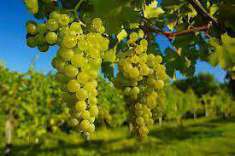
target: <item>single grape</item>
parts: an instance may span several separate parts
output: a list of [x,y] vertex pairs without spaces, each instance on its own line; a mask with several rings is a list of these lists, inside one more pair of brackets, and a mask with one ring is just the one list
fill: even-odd
[[64,48],[60,48],[58,51],[58,55],[64,60],[66,61],[70,61],[73,57],[74,56],[74,52],[73,49]]
[[91,105],[89,109],[91,117],[92,116],[97,117],[98,115],[98,111],[99,113],[98,108],[96,105]]
[[46,24],[42,23],[43,24],[38,24],[37,27],[37,32],[42,34],[46,32],[47,31],[47,27]]
[[86,110],[85,110],[81,112],[81,117],[84,119],[89,120],[90,118],[90,112]]
[[89,104],[92,105],[96,105],[98,101],[96,97],[90,97],[89,100]]
[[37,32],[37,25],[35,23],[29,22],[26,24],[27,33],[32,34],[30,35],[35,35]]
[[49,45],[47,44],[42,44],[44,45],[39,45],[38,48],[40,52],[44,52],[48,51],[49,47]]
[[56,31],[59,27],[59,26],[56,20],[54,19],[49,19],[46,24],[48,30],[51,31]]
[[81,127],[82,131],[87,132],[89,129],[91,125],[89,121],[87,120],[82,120],[80,124],[80,129]]
[[27,40],[27,46],[29,46],[31,48],[35,48],[37,45],[37,43],[34,37],[29,37]]
[[63,73],[64,72],[64,68],[66,64],[67,63],[60,58],[56,57],[52,60],[52,66],[58,70],[58,71]]
[[82,111],[86,110],[87,106],[86,102],[84,101],[78,101],[75,106],[75,108],[78,112],[82,112]]
[[70,20],[69,16],[65,14],[61,14],[58,20],[59,20],[59,24],[62,26],[67,26],[69,24]]
[[79,34],[82,34],[83,32],[81,25],[79,22],[73,22],[70,27],[70,30],[72,30]]
[[65,65],[64,69],[65,75],[71,78],[77,77],[76,76],[78,73],[78,69],[75,67],[71,65]]
[[46,36],[46,39],[47,43],[51,44],[55,44],[57,41],[57,34],[54,32],[48,32]]
[[77,80],[70,80],[67,85],[67,89],[71,92],[75,92],[79,90],[80,89],[80,85]]
[[62,41],[62,46],[66,48],[74,48],[77,44],[77,40],[75,36],[73,36],[67,35],[69,36],[65,36]]
[[86,59],[80,54],[76,54],[71,57],[71,61],[72,65],[74,65],[76,67],[84,67],[82,66],[86,65]]
[[79,89],[76,93],[76,95],[77,99],[83,101],[87,99],[88,95],[87,91],[84,89],[83,88]]

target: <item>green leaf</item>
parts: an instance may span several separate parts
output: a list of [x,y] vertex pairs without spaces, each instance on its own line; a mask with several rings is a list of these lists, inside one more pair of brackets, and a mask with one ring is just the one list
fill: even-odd
[[103,62],[101,66],[102,72],[104,75],[104,77],[110,79],[108,80],[112,80],[114,77],[114,67],[112,63],[108,62]]
[[91,0],[90,2],[94,9],[93,13],[92,14],[93,17],[99,17],[103,19],[108,32],[111,33],[118,33],[121,29],[121,27],[124,23],[129,22],[135,22],[139,21],[139,15],[137,11],[135,11],[132,5],[130,0],[119,0],[121,1],[113,0]]
[[209,58],[211,64],[215,66],[219,64],[222,68],[229,70],[233,69],[232,68],[235,64],[235,38],[233,38],[229,36],[226,34],[225,34],[221,36],[221,40],[222,44],[219,44],[216,38],[212,38],[209,42],[210,45],[214,47],[214,53],[211,54]]
[[29,11],[33,13],[34,14],[38,13],[39,9],[38,2],[38,0],[24,0],[25,4]]
[[123,30],[122,28],[121,32],[118,33],[117,38],[119,42],[120,42],[127,37],[128,34],[127,33],[124,28]]
[[149,5],[145,5],[144,10],[144,17],[148,19],[153,18],[157,18],[164,13],[164,10],[160,7],[156,6],[158,5],[157,1],[153,0],[155,1],[152,1]]

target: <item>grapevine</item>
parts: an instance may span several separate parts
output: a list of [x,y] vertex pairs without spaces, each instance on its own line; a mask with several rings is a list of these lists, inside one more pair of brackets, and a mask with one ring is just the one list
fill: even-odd
[[[108,82],[113,83],[124,95],[127,108],[129,112],[129,121],[134,133],[141,138],[147,135],[154,122],[152,115],[162,97],[161,92],[169,76],[173,78],[177,70],[188,76],[192,76],[195,71],[195,65],[198,59],[209,61],[214,65],[220,64],[224,68],[233,73],[234,61],[232,61],[233,54],[231,48],[224,48],[224,51],[228,51],[229,57],[222,54],[222,49],[217,40],[224,42],[225,47],[229,47],[235,43],[231,32],[233,28],[218,20],[212,16],[216,13],[223,15],[220,10],[213,10],[210,15],[206,10],[212,10],[212,2],[208,1],[208,5],[204,6],[198,1],[189,0],[179,4],[171,2],[167,3],[164,1],[160,4],[156,0],[144,1],[136,1],[130,0],[119,2],[111,0],[102,1],[76,0],[72,1],[56,0],[32,0],[34,1],[24,0],[26,6],[36,18],[43,19],[45,23],[38,23],[34,21],[28,21],[26,24],[27,36],[27,45],[32,48],[36,47],[42,52],[48,51],[51,46],[57,46],[58,50],[56,55],[52,61],[52,65],[57,71],[57,80],[62,83],[63,97],[64,101],[68,104],[68,115],[69,123],[88,137],[95,131],[95,127],[94,123],[99,114],[97,82],[100,75],[104,75]],[[156,33],[163,35],[169,40],[171,47],[167,49],[163,54],[155,44]],[[206,23],[201,23],[198,14],[206,19]],[[226,23],[231,23],[227,18]],[[214,31],[215,27],[219,31]]]

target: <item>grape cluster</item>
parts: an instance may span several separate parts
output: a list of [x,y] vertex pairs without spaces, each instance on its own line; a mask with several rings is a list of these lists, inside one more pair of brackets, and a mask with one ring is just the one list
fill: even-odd
[[[83,29],[79,21],[74,21],[69,15],[56,12],[52,12],[46,24],[36,24],[29,21],[27,25],[27,31],[30,36],[27,40],[29,46],[33,48],[36,44],[41,51],[46,51],[50,45],[57,44],[59,47],[56,57],[52,61],[52,66],[58,70],[57,79],[63,83],[61,84],[66,84],[63,88],[65,100],[70,103],[71,123],[75,126],[79,127],[84,134],[88,135],[94,131],[95,129],[94,121],[98,114],[97,97],[97,79],[103,56],[109,45],[109,40],[101,35],[105,30],[101,19],[97,18],[93,19],[91,25],[89,33],[83,33]],[[41,38],[40,42],[37,38]],[[45,48],[41,48],[42,44]]]
[[62,32],[66,26],[70,23],[72,19],[66,14],[61,14],[58,12],[55,11],[51,13],[49,18],[46,23],[37,23],[33,21],[29,21],[26,23],[27,37],[27,45],[32,48],[38,47],[38,48],[41,52],[45,52],[48,51],[50,45],[52,46],[60,42],[59,38],[62,37],[57,35]]
[[157,98],[159,98],[158,93],[164,86],[164,81],[166,78],[165,67],[161,64],[162,60],[161,56],[156,55],[147,52],[148,44],[147,40],[141,38],[143,35],[140,36],[138,33],[134,32],[129,35],[128,45],[129,43],[129,50],[119,55],[119,65],[118,63],[119,72],[116,81],[116,85],[121,87],[124,91],[124,92],[130,113],[130,122],[132,123],[133,129],[139,137],[143,137],[147,135],[149,131],[149,128],[153,125],[152,112],[153,108],[155,108],[157,104]]

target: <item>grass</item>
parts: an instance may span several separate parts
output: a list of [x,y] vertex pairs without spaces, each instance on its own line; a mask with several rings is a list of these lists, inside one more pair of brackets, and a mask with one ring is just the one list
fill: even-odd
[[[22,144],[20,140],[17,141],[17,145],[13,146],[13,155],[20,156],[235,156],[235,117],[229,120],[215,119],[207,119],[189,120],[185,121],[183,127],[178,127],[173,123],[164,124],[161,128],[157,126],[151,130],[149,137],[141,141],[138,140],[128,134],[127,128],[120,128],[112,130],[103,128],[98,130],[91,138],[91,142],[84,142],[80,136],[76,134],[67,135],[63,134],[51,136],[47,136],[46,142],[40,146],[38,145],[32,145]],[[4,147],[0,147],[2,152],[3,148]]]

